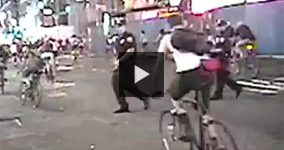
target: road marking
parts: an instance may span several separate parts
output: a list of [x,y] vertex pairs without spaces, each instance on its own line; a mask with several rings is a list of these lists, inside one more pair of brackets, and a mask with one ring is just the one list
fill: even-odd
[[52,98],[56,98],[63,97],[67,96],[67,93],[63,92],[58,92],[54,93],[48,94],[48,97]]
[[28,132],[24,133],[12,134],[1,140],[1,141],[15,139],[16,138],[20,138],[29,136],[38,135],[34,132]]

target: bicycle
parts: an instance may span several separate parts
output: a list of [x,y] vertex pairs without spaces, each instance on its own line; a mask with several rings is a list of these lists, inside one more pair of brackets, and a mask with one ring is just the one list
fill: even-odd
[[[236,62],[238,73],[236,74],[241,74],[245,72],[248,72],[249,74],[249,78],[256,78],[259,73],[259,66],[258,61],[256,56],[257,54],[256,43],[248,41],[244,42],[246,43],[237,44],[234,49],[233,51],[234,61]],[[235,52],[234,54],[234,51],[238,51],[237,53]]]
[[[194,129],[190,126],[192,125],[188,114],[184,114],[180,115],[175,113],[174,111],[168,110],[163,111],[160,115],[159,126],[159,130],[161,137],[162,143],[165,149],[166,150],[180,150],[185,149],[196,150],[239,150],[235,140],[229,130],[225,125],[225,124],[218,120],[212,117],[207,114],[208,111],[203,103],[199,98],[200,96],[198,91],[196,91],[196,100],[188,100],[182,99],[183,103],[188,103],[192,105],[197,109],[199,117],[199,141],[194,132]],[[182,129],[182,127],[186,127],[186,132],[191,132],[190,140],[182,144],[178,139]],[[164,124],[167,120],[165,119],[169,115],[170,119],[168,124],[167,122],[164,130]]]
[[31,76],[29,80],[27,81],[23,81],[21,82],[19,92],[20,90],[20,97],[19,95],[20,101],[21,101],[23,106],[26,105],[26,104],[29,99],[32,103],[34,109],[39,107],[41,103],[42,99],[42,93],[43,93],[42,89],[43,89],[41,84],[40,83],[40,78],[42,73],[43,72],[39,71],[38,72],[31,74]]

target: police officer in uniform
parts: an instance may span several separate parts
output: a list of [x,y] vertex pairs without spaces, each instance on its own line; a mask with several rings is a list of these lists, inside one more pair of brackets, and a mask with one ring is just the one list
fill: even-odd
[[[115,68],[113,72],[112,79],[112,84],[118,103],[120,106],[116,111],[115,109],[114,113],[123,113],[130,112],[128,103],[126,102],[125,93],[126,91],[132,94],[138,98],[142,101],[144,105],[144,109],[147,110],[149,107],[149,103],[147,98],[147,94],[143,93],[138,87],[134,86],[132,80],[128,79],[119,81],[119,79],[125,79],[123,78],[119,78],[120,74],[119,75],[119,71],[126,72],[126,73],[132,70],[127,69],[128,68],[132,68],[133,63],[135,63],[135,55],[137,50],[137,46],[135,38],[133,34],[126,31],[126,21],[123,17],[118,23],[118,30],[119,36],[117,40],[116,49],[118,53],[116,62],[115,60],[114,62]],[[124,70],[125,69],[119,70],[118,65],[130,66],[128,67],[120,67],[120,69],[122,68],[127,68]]]
[[223,90],[225,85],[227,85],[233,90],[236,92],[236,98],[239,96],[242,90],[242,87],[237,84],[230,76],[230,72],[228,70],[229,63],[229,59],[231,54],[232,44],[230,38],[232,38],[234,34],[232,32],[231,28],[229,24],[223,20],[218,20],[217,22],[217,26],[216,31],[217,29],[217,34],[214,39],[215,50],[219,50],[218,49],[221,51],[216,51],[214,58],[215,57],[219,59],[221,63],[221,67],[217,70],[217,87],[215,92],[211,100],[218,100],[223,98]]

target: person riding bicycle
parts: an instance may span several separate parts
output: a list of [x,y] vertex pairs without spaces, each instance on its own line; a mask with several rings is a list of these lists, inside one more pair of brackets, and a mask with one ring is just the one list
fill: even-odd
[[43,64],[44,64],[42,59],[41,58],[41,53],[37,50],[32,50],[34,49],[30,50],[29,50],[28,54],[28,58],[26,59],[25,64],[23,68],[22,73],[23,81],[27,83],[29,83],[29,79],[30,75],[35,74],[33,73],[37,73],[43,68]]
[[[186,114],[186,110],[182,108],[180,99],[185,95],[191,91],[200,91],[202,94],[202,100],[206,108],[209,109],[210,89],[213,82],[213,72],[205,70],[202,62],[210,59],[205,53],[209,51],[211,47],[207,43],[207,35],[199,33],[191,29],[185,29],[182,17],[178,15],[171,17],[173,25],[172,33],[164,35],[159,45],[158,52],[162,52],[166,55],[170,54],[175,62],[176,68],[176,72],[175,77],[172,82],[167,92],[169,92],[174,109],[172,111],[179,115]],[[191,133],[184,132],[186,135],[180,137],[180,140],[185,141],[191,138]],[[156,63],[155,69],[156,70],[158,65]],[[162,63],[158,59],[157,63]]]
[[74,57],[74,59],[73,57],[74,61],[77,61],[77,59],[79,55],[80,51],[79,47],[80,41],[79,37],[76,35],[72,35],[69,39],[70,44],[71,42],[72,48],[72,52],[71,52]]
[[238,22],[237,25],[235,32],[235,35],[237,39],[237,41],[250,41],[254,42],[256,41],[256,37],[255,36],[251,30],[248,25],[247,25],[242,22]]
[[249,26],[241,22],[238,22],[237,25],[235,33],[235,43],[234,43],[237,50],[239,50],[241,53],[240,57],[238,59],[240,60],[239,62],[241,66],[242,62],[241,60],[243,60],[244,60],[246,65],[247,63],[250,65],[241,67],[240,72],[239,71],[240,75],[243,71],[244,67],[248,67],[251,69],[253,69],[253,72],[251,77],[254,78],[257,76],[258,70],[258,64],[256,56],[257,55],[256,44],[256,38],[255,36],[249,27]]

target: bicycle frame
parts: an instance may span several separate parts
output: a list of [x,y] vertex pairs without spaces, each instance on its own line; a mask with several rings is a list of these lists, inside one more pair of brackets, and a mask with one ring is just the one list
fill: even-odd
[[[202,126],[206,126],[208,129],[210,138],[216,138],[217,136],[217,135],[214,128],[213,124],[214,120],[212,117],[206,115],[209,111],[205,106],[205,105],[201,99],[200,98],[201,96],[200,91],[197,91],[195,92],[196,96],[196,100],[181,100],[185,103],[190,103],[194,105],[197,105],[197,110],[199,114],[199,137],[200,137],[199,141],[200,141],[199,145],[195,145],[201,150],[204,149],[205,145],[204,136],[204,127]],[[192,146],[192,145],[193,144],[189,145]]]
[[36,89],[39,83],[39,81],[41,74],[32,74],[31,77],[31,79],[29,79],[29,83],[24,82],[23,84],[27,85],[27,88],[22,91],[22,94],[27,95],[28,95],[29,99],[30,98],[34,95],[32,95],[34,90],[36,90],[35,87]]

